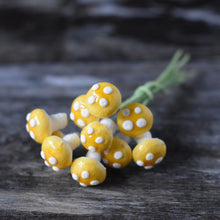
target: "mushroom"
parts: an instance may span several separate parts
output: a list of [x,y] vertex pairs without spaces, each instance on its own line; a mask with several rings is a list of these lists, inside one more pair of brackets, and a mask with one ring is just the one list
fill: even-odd
[[62,138],[55,136],[50,136],[48,137],[44,140],[42,145],[40,154],[43,160],[44,158],[45,162],[45,165],[50,166],[52,166],[53,171],[58,171],[62,169],[66,168],[70,166],[72,162],[72,151],[80,145],[80,141],[79,136],[75,133],[70,134],[66,135]]
[[54,131],[52,134],[52,136],[57,136],[61,138],[65,137],[64,136],[64,135],[61,131],[57,130],[59,131]]
[[73,101],[71,108],[70,118],[78,127],[83,128],[90,123],[94,121],[98,121],[99,119],[99,118],[92,115],[88,110],[86,106],[87,101],[87,97],[86,95],[82,95],[78,97]]
[[112,144],[109,150],[102,153],[102,159],[104,163],[113,168],[122,168],[126,166],[131,162],[132,158],[132,153],[131,149],[127,143],[121,139],[114,136]]
[[108,150],[111,145],[113,137],[113,135],[109,128],[104,125],[96,121],[89,124],[85,127],[83,129],[81,132],[81,136],[80,136],[82,144],[86,149],[92,152],[102,152]]
[[29,113],[27,114],[26,119],[27,120],[26,129],[29,133],[32,139],[41,144],[46,137],[50,136],[53,132],[63,128],[66,127],[67,123],[68,123],[67,116],[65,113],[60,113],[49,115],[42,109],[36,109]]
[[117,118],[117,122],[119,130],[125,135],[129,136],[130,137],[137,138],[142,137],[145,133],[151,129],[153,122],[153,117],[152,113],[146,106],[139,103],[133,103],[127,105],[123,108],[122,108],[118,114]]
[[139,143],[143,141],[144,140],[151,139],[152,137],[152,135],[150,131],[149,131],[147,132],[143,135],[143,136],[139,138],[135,138],[136,143]]
[[150,169],[155,165],[161,162],[165,156],[166,154],[166,147],[165,143],[161,140],[157,138],[151,138],[153,139],[148,139],[141,142],[133,149],[133,159],[137,165],[145,168],[146,169]]
[[121,96],[120,92],[117,87],[110,83],[106,82],[99,82],[101,83],[94,84],[87,94],[87,107],[90,113],[95,116],[100,118],[104,118],[109,117],[115,113],[116,113],[121,103]]
[[72,177],[75,181],[79,182],[80,185],[85,187],[86,186],[94,186],[100,184],[105,180],[106,176],[106,168],[99,162],[93,159],[86,157],[82,157],[75,159],[72,164],[70,169]]
[[116,125],[114,121],[110,118],[104,118],[100,120],[100,123],[106,126],[111,130],[111,131],[113,135],[116,131]]

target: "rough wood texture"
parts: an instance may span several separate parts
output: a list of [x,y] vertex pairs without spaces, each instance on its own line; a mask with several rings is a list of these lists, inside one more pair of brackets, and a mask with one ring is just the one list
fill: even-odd
[[[38,7],[33,7],[30,2],[23,0],[20,6],[0,1],[0,43],[1,47],[0,54],[0,129],[0,219],[145,219],[220,219],[220,150],[220,104],[220,69],[218,40],[220,35],[219,24],[215,18],[218,4],[216,0],[211,7],[201,1],[169,1],[165,7],[160,0],[156,5],[150,1],[148,7],[161,7],[171,16],[164,20],[164,14],[147,14],[151,17],[138,16],[144,3],[138,0],[134,11],[131,1],[120,1],[120,5],[110,1],[115,8],[111,11],[114,15],[104,14],[104,1],[75,1],[79,4],[72,7],[79,13],[71,14],[59,5],[59,1],[55,1],[53,7],[45,7],[51,1],[39,1]],[[192,61],[188,67],[197,69],[198,75],[182,86],[157,97],[149,106],[153,111],[155,119],[152,130],[153,136],[164,139],[168,148],[167,156],[162,164],[149,171],[137,167],[133,162],[127,167],[121,170],[107,169],[108,176],[105,182],[98,187],[82,188],[72,180],[69,169],[56,173],[44,165],[40,156],[40,145],[32,141],[25,130],[25,114],[38,106],[52,113],[69,112],[72,101],[78,95],[86,92],[91,85],[98,81],[109,81],[116,84],[120,89],[124,98],[128,97],[136,87],[145,81],[152,80],[164,69],[172,53],[180,47],[192,53]],[[210,12],[208,17],[200,16],[203,20],[190,21],[189,10],[195,4],[204,13]],[[173,10],[182,6],[183,13],[176,13],[183,16],[180,20],[176,20]],[[78,130],[71,122],[64,131],[69,132]],[[162,31],[165,37],[159,37],[161,33],[157,26],[161,21],[166,32]],[[81,148],[74,153],[74,157],[86,154],[85,150]],[[55,61],[48,63],[40,63],[36,61]],[[119,9],[125,14],[117,13]],[[146,31],[141,32],[144,26]],[[171,7],[174,2],[175,8]]]

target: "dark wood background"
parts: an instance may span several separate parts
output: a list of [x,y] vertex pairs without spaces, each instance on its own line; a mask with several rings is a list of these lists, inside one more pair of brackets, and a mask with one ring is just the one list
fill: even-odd
[[[27,1],[8,1],[0,0],[0,150],[0,219],[143,219],[220,219],[220,73],[220,24],[219,1],[187,0],[151,1],[129,0],[113,1],[92,0],[62,1],[56,0]],[[86,92],[94,82],[109,81],[116,84],[120,89],[124,99],[129,96],[136,87],[146,81],[155,79],[165,67],[174,52],[180,48],[192,54],[192,59],[187,68],[197,69],[197,75],[185,84],[158,96],[149,106],[153,112],[155,120],[152,130],[153,136],[162,138],[167,144],[168,150],[166,158],[160,165],[149,171],[137,167],[133,162],[127,167],[121,170],[108,169],[107,179],[101,186],[82,188],[72,180],[69,169],[56,173],[45,167],[40,157],[40,145],[32,141],[25,130],[25,114],[37,107],[45,108],[49,113],[69,112],[72,101],[75,97]],[[71,132],[78,130],[71,122],[64,131]],[[82,147],[74,152],[74,157],[85,154]]]

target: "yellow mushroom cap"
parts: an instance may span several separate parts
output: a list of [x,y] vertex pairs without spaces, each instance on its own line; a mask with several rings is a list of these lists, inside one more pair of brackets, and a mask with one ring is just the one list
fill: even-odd
[[70,118],[78,127],[82,128],[89,124],[90,123],[94,121],[98,121],[99,118],[94,116],[91,114],[90,113],[86,106],[87,101],[87,97],[86,95],[82,95],[78,97],[73,101],[71,108]]
[[75,181],[79,182],[81,186],[92,186],[100,184],[105,180],[106,176],[106,168],[99,162],[93,159],[86,157],[82,157],[75,159],[72,164],[70,169],[72,177]]
[[104,125],[96,121],[89,124],[85,127],[83,129],[81,132],[81,140],[82,144],[86,149],[91,151],[94,152],[102,152],[106,150],[108,150],[111,145],[113,139],[113,135],[109,128]]
[[161,162],[165,156],[166,154],[166,147],[165,143],[161,140],[157,138],[151,138],[153,139],[148,139],[141,142],[133,149],[133,159],[138,166],[141,166],[145,168],[146,169],[150,169],[155,165]]
[[87,107],[90,113],[95,116],[98,117],[104,118],[109,117],[115,113],[116,113],[121,103],[121,94],[117,87],[110,83],[106,82],[99,82],[101,83],[94,84],[87,94]]
[[59,131],[54,131],[52,134],[52,136],[57,136],[61,138],[65,137],[64,136],[64,135],[61,131],[57,130]]
[[112,144],[109,150],[102,153],[102,158],[104,163],[113,168],[122,168],[126,166],[131,162],[132,158],[132,153],[131,149],[127,143],[121,139],[114,136]]
[[153,115],[151,111],[146,106],[139,103],[131,103],[133,104],[129,104],[122,108],[118,114],[117,118],[117,122],[119,130],[125,135],[135,138],[142,137],[145,133],[151,129],[153,122]]

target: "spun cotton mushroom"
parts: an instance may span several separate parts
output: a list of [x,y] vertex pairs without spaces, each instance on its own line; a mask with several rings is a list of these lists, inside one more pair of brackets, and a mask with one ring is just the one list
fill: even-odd
[[155,165],[161,162],[165,156],[166,154],[166,147],[165,143],[161,140],[157,138],[151,138],[153,139],[148,139],[141,142],[134,148],[132,153],[134,162],[139,166],[143,167],[146,169],[150,169]]
[[81,157],[76,159],[72,162],[72,163],[70,171],[73,179],[78,182],[82,186],[94,186],[100,184],[105,180],[106,176],[106,168],[99,162],[93,159],[86,157]]
[[123,108],[122,108],[118,114],[117,118],[117,122],[119,130],[125,135],[129,136],[130,137],[137,138],[142,137],[145,133],[151,129],[153,122],[153,115],[151,111],[145,105],[138,103],[134,103],[127,105]]
[[104,118],[109,117],[116,113],[121,103],[121,94],[117,87],[110,83],[106,82],[99,82],[101,83],[94,84],[87,94],[87,107],[89,111],[93,115],[97,117]]
[[65,128],[68,122],[66,113],[60,113],[49,115],[47,114],[45,110],[41,109],[36,109],[29,113],[27,114],[26,119],[27,120],[26,129],[29,133],[32,139],[41,144],[45,138],[49,136],[55,131]]
[[78,127],[83,128],[90,123],[94,121],[98,121],[99,119],[98,117],[94,116],[91,114],[86,106],[87,100],[87,96],[85,95],[81,95],[75,99],[72,104],[71,109],[70,118]]
[[109,150],[103,152],[102,155],[102,159],[104,163],[113,168],[122,168],[126,166],[131,162],[132,158],[132,153],[131,149],[127,143],[121,139],[114,136],[112,144]]
[[45,161],[45,165],[50,166],[52,166],[53,171],[58,171],[62,169],[66,168],[70,166],[72,162],[72,151],[80,145],[80,141],[79,136],[75,133],[70,134],[66,135],[62,138],[55,136],[50,136],[46,138],[43,142],[41,149],[41,156]]
[[102,152],[106,150],[108,150],[111,145],[113,137],[113,135],[109,128],[104,125],[96,121],[89,124],[85,127],[83,129],[80,136],[82,144],[86,149],[92,152]]

